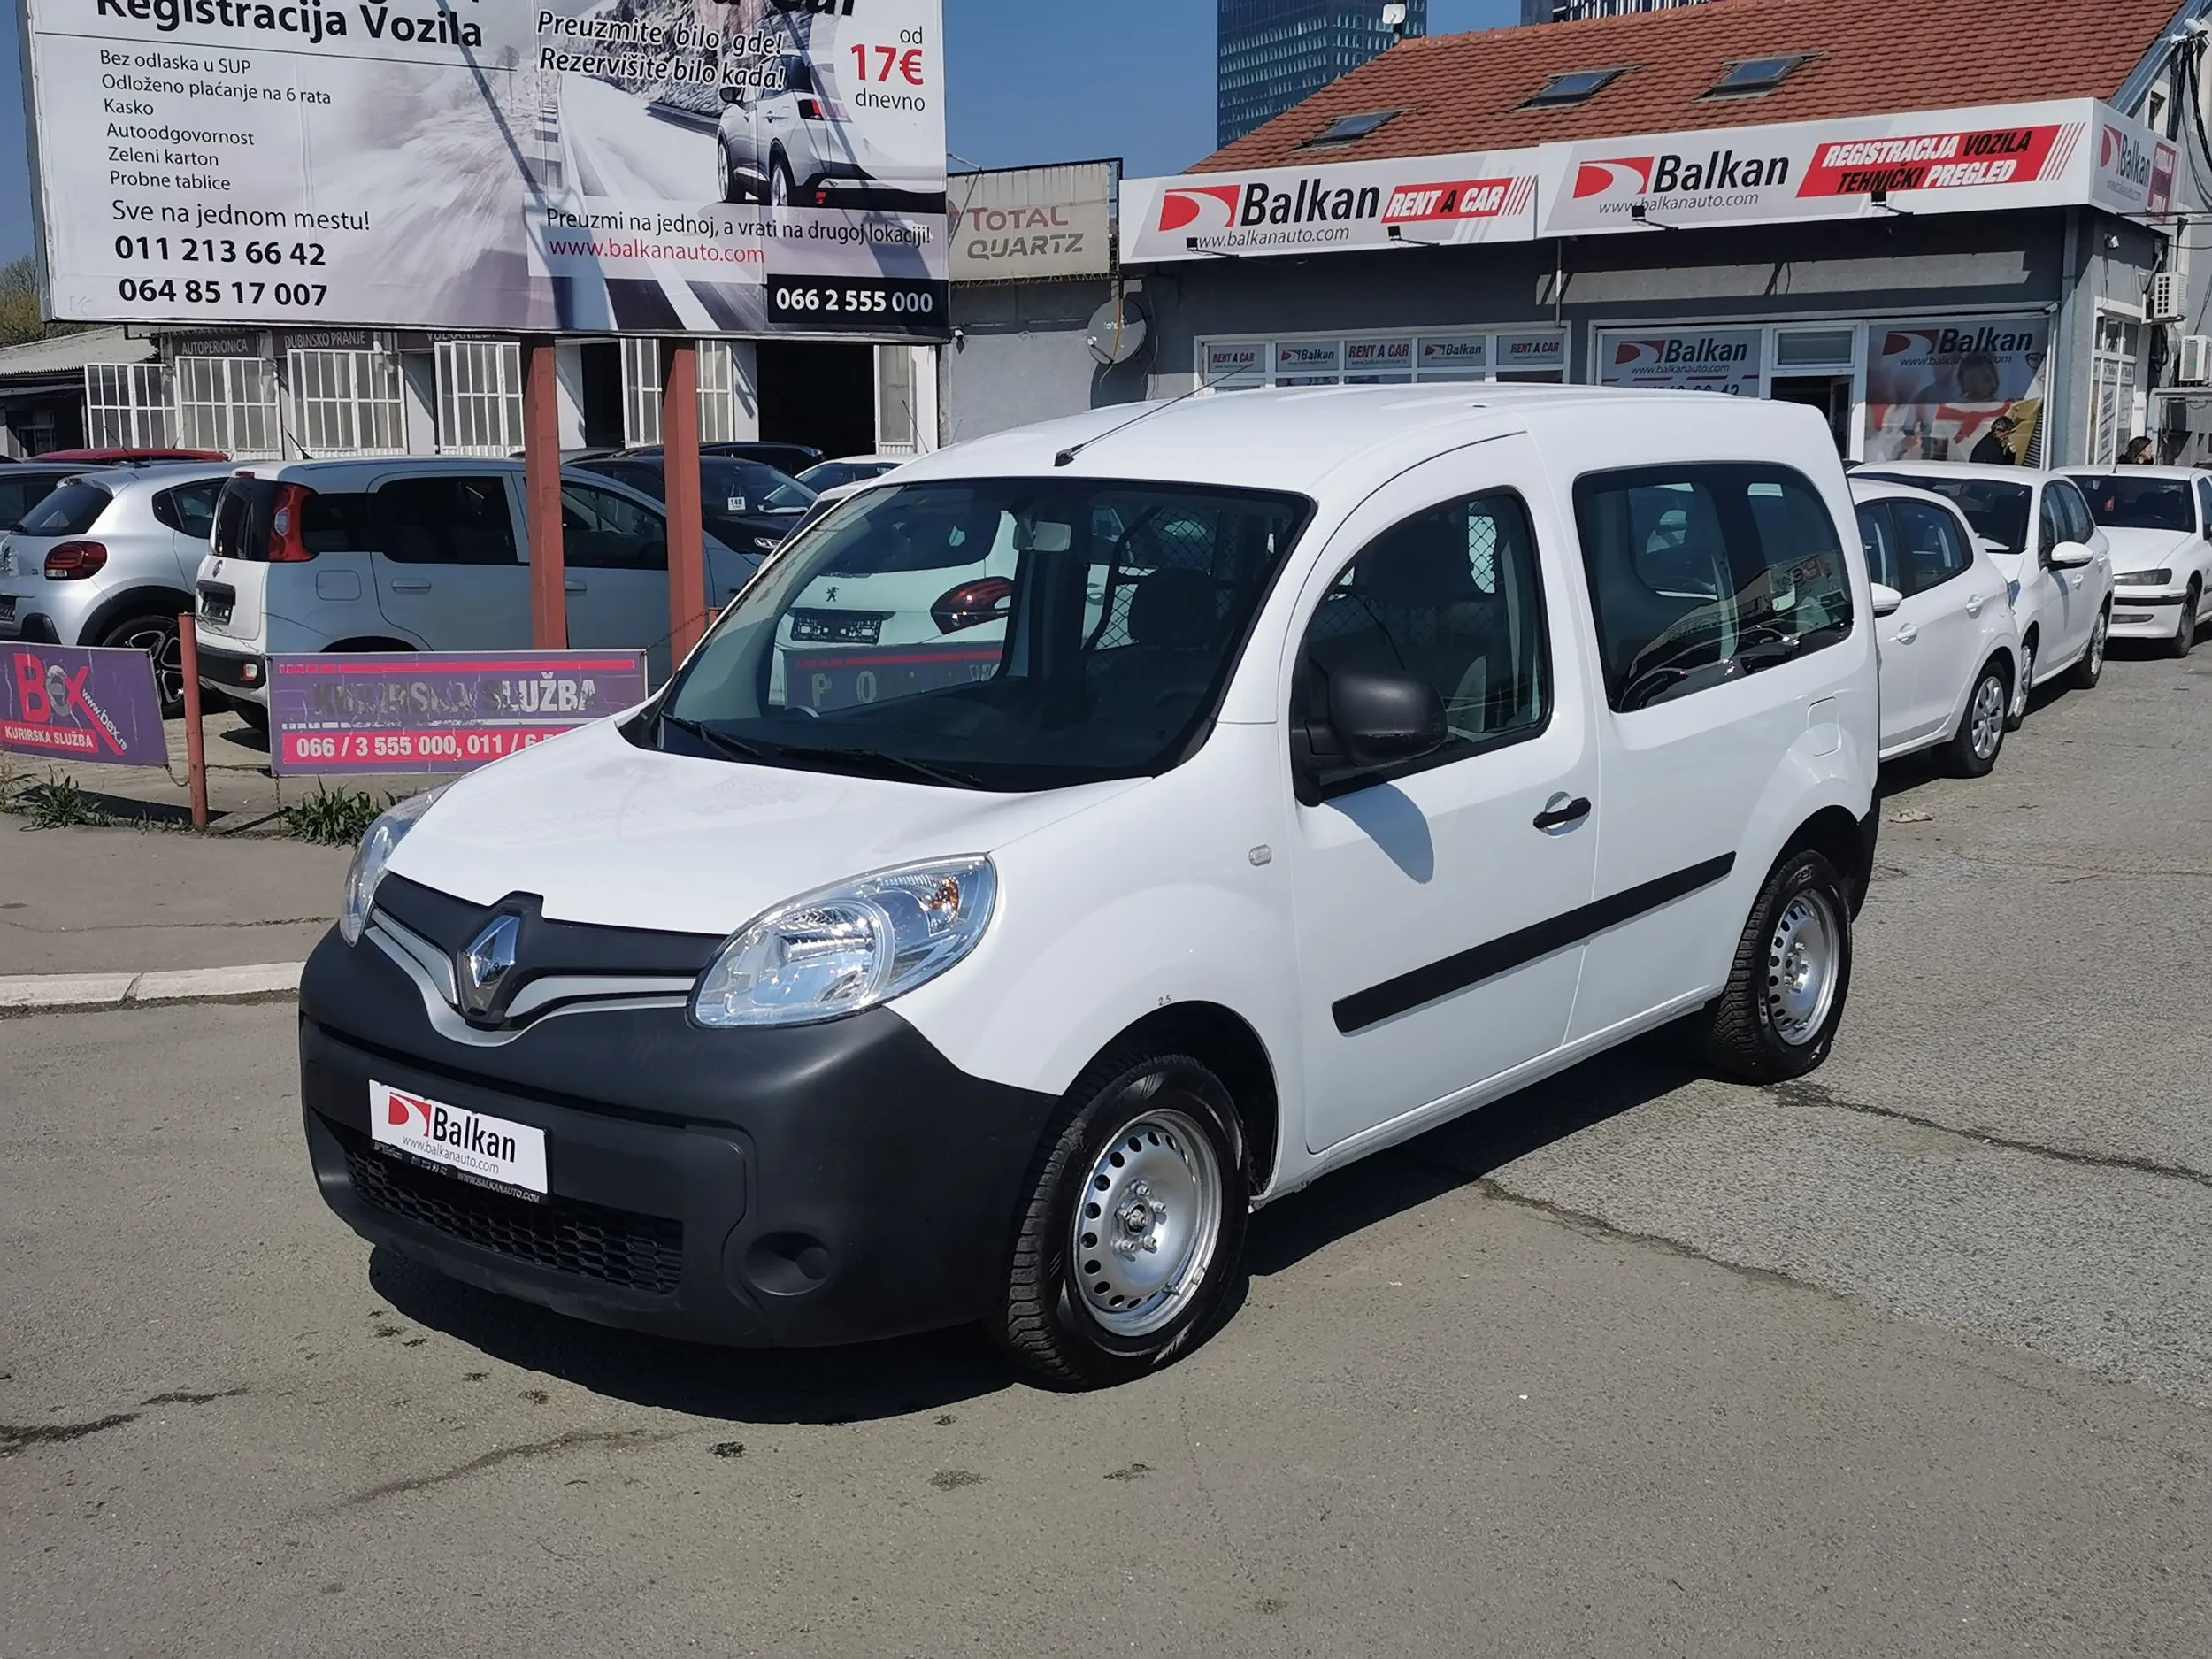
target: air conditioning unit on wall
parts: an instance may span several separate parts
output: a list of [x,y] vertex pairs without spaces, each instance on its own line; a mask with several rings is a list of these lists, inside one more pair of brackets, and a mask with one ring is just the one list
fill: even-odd
[[2153,276],[2147,298],[2148,319],[2154,322],[2169,322],[2180,319],[2185,313],[2185,293],[2184,280],[2178,273],[2170,271],[2158,273]]
[[2186,335],[2181,340],[2175,379],[2182,384],[2199,385],[2212,383],[2212,335]]

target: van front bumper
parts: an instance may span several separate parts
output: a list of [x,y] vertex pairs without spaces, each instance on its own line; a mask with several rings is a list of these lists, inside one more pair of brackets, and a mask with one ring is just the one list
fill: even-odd
[[[817,1346],[871,1340],[979,1320],[999,1294],[1012,1231],[1055,1099],[966,1076],[888,1008],[808,1028],[708,1032],[675,1007],[545,1017],[499,1047],[458,1042],[434,1027],[419,986],[370,941],[349,949],[334,931],[313,954],[302,983],[300,1034],[305,1137],[322,1196],[359,1233],[454,1279],[601,1324],[733,1346]],[[542,1202],[465,1183],[373,1141],[369,1123],[371,1081],[544,1130],[549,1194]]]

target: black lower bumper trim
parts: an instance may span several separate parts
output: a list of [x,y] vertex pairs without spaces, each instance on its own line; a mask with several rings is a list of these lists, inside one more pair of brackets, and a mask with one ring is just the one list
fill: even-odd
[[[230,690],[261,691],[266,666],[258,657],[234,656],[211,649],[203,641],[198,651],[199,678],[203,683]],[[254,671],[250,675],[246,672],[250,664]]]
[[[333,933],[313,955],[303,981],[300,1036],[305,1133],[323,1196],[357,1233],[458,1279],[600,1323],[726,1344],[816,1347],[955,1325],[984,1317],[998,1293],[1031,1163],[1056,1099],[967,1076],[887,1008],[796,1031],[708,1032],[672,1009],[605,1011],[544,1019],[497,1048],[453,1042],[430,1025],[416,986],[372,945],[349,949]],[[371,1082],[544,1131],[549,1194],[542,1206],[388,1157],[369,1133]]]

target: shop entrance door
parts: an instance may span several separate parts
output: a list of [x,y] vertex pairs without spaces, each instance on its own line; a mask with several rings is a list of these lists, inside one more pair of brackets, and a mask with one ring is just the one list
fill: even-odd
[[760,405],[759,437],[767,440],[810,445],[832,458],[873,453],[876,448],[875,347],[864,343],[763,341],[757,347]]
[[1852,377],[1843,376],[1775,377],[1771,384],[1770,397],[1775,401],[1805,405],[1819,411],[1827,420],[1840,456],[1847,456],[1849,449],[1849,425],[1852,409]]

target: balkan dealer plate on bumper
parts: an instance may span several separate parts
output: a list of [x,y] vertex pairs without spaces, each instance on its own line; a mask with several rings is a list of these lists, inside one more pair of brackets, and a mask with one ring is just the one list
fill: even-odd
[[453,1107],[371,1081],[371,1128],[373,1140],[417,1161],[438,1166],[480,1184],[538,1195],[548,1194],[544,1132],[541,1129]]

